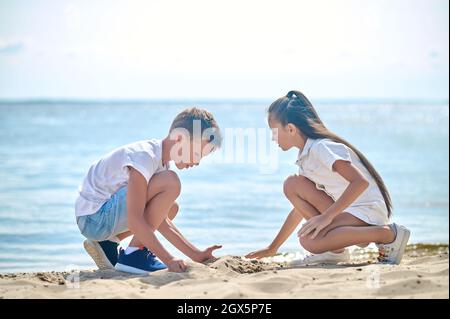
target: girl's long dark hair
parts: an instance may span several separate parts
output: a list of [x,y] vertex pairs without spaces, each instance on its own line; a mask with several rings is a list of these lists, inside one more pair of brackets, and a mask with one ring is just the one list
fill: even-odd
[[316,111],[311,103],[301,91],[289,91],[287,95],[278,99],[270,105],[268,112],[270,117],[273,117],[277,120],[284,126],[290,123],[296,126],[306,137],[314,139],[328,138],[336,142],[341,143],[352,149],[359,158],[365,167],[374,179],[385,201],[389,218],[392,213],[392,203],[390,195],[385,185],[383,180],[373,166],[365,156],[351,144],[328,129],[319,117]]

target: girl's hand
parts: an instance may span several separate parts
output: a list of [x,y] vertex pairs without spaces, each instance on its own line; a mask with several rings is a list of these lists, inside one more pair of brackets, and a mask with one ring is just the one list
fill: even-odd
[[200,252],[197,256],[192,259],[195,261],[201,263],[211,259],[213,259],[215,258],[213,254],[214,251],[218,249],[222,248],[222,245],[214,245],[210,247],[209,247],[203,251]]
[[298,237],[302,237],[307,236],[307,235],[312,233],[311,239],[315,239],[316,237],[320,232],[322,230],[331,224],[333,218],[327,215],[328,214],[323,214],[321,215],[315,216],[309,219],[303,226],[298,233]]
[[266,257],[270,257],[276,254],[277,253],[277,249],[274,249],[270,247],[268,247],[266,248],[252,252],[246,255],[245,257],[251,259],[255,258],[258,259]]

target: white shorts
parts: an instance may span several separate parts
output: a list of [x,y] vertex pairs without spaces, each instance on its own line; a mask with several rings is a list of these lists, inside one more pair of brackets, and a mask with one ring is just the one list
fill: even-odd
[[346,212],[371,225],[385,225],[390,224],[387,208],[384,202],[369,204],[358,204],[356,203],[343,210]]

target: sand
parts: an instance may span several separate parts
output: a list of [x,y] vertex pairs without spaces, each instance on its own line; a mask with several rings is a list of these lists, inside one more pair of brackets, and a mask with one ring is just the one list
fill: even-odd
[[449,265],[447,245],[410,245],[401,265],[385,265],[376,263],[372,251],[358,250],[354,252],[355,257],[350,264],[340,265],[290,266],[287,258],[280,256],[262,261],[249,260],[235,256],[225,256],[205,264],[189,262],[189,270],[185,273],[173,273],[162,271],[143,276],[130,275],[110,270],[84,270],[77,272],[49,272],[0,274],[0,298],[449,298]]

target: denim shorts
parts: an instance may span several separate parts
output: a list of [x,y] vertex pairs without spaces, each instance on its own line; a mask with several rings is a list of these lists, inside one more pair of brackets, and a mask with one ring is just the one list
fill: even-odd
[[104,203],[96,213],[89,215],[76,217],[76,220],[81,233],[88,239],[99,241],[114,239],[119,234],[128,231],[128,222],[126,204],[126,200],[127,186],[124,186],[114,193],[108,201]]

